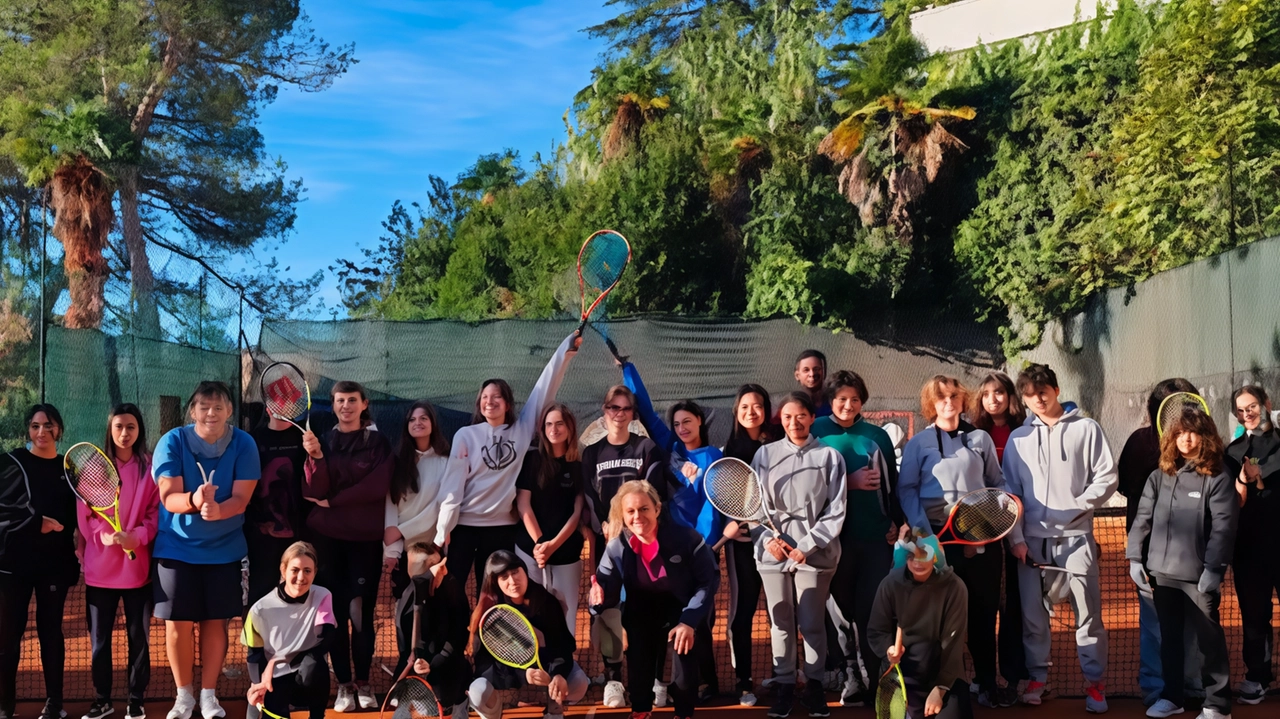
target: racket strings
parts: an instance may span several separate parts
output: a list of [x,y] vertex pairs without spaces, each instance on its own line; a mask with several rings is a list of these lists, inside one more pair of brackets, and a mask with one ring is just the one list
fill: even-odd
[[876,695],[876,719],[904,719],[906,712],[906,699],[898,678],[898,672],[892,668],[883,675],[878,685]]
[[414,676],[400,682],[393,687],[387,698],[387,704],[395,706],[390,719],[438,719],[441,715],[438,698],[427,683]]
[[1202,397],[1191,393],[1181,392],[1169,396],[1162,403],[1159,409],[1158,429],[1162,435],[1185,417],[1196,414],[1209,415],[1208,409]]
[[748,520],[758,516],[762,503],[760,485],[750,468],[741,462],[723,463],[718,463],[707,469],[704,479],[709,500],[715,508],[723,514],[735,519]]
[[307,409],[307,394],[305,380],[298,371],[289,367],[282,367],[277,365],[270,368],[264,373],[261,380],[263,399],[269,412],[288,418],[300,416]]
[[100,508],[112,506],[116,501],[120,484],[114,468],[108,466],[109,461],[94,448],[67,454],[65,460],[70,469],[70,482],[73,489],[85,502],[91,506]]
[[483,617],[481,627],[481,639],[486,649],[497,659],[506,663],[521,665],[532,663],[536,650],[536,640],[526,622],[520,617],[513,615],[513,610],[505,610],[500,605],[488,611]]
[[591,239],[582,250],[579,260],[583,289],[598,294],[612,287],[621,276],[629,260],[630,250],[625,239],[614,233],[603,233]]
[[1002,538],[1014,527],[1019,515],[1017,505],[1008,495],[1001,491],[995,490],[968,494],[961,498],[957,506],[952,528],[958,538],[966,541],[977,542],[987,542]]

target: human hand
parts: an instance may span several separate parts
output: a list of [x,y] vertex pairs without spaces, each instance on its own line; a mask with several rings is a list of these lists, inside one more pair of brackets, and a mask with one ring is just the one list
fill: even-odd
[[976,556],[978,552],[978,547],[973,545],[964,545],[963,548],[963,554],[965,558],[970,559]]
[[207,521],[216,521],[222,519],[222,511],[220,506],[217,502],[209,501],[202,506],[200,512],[202,518]]
[[891,545],[894,544],[899,534],[899,529],[894,523],[890,522],[889,528],[885,536],[887,543]]
[[693,480],[697,477],[699,470],[695,463],[686,461],[681,468],[681,473],[686,479]]
[[901,646],[895,643],[895,644],[889,646],[886,652],[886,659],[891,666],[899,664],[905,651],[904,647]]
[[427,676],[430,672],[430,663],[425,660],[419,658],[414,660],[413,668],[413,672],[421,676]]
[[394,557],[384,556],[383,561],[383,566],[385,571],[389,572],[393,571],[398,563],[398,558]]
[[551,700],[558,703],[563,703],[568,700],[568,689],[567,680],[562,676],[554,676],[548,685],[548,695]]
[[310,457],[317,460],[322,459],[323,455],[321,444],[315,434],[310,431],[304,431],[302,439],[304,449]]
[[781,562],[786,559],[790,549],[781,539],[775,537],[768,540],[765,545],[765,548],[774,559]]
[[1223,577],[1223,573],[1206,568],[1202,572],[1197,585],[1197,590],[1203,594],[1213,593],[1219,590]]
[[1028,548],[1025,542],[1019,542],[1010,547],[1010,551],[1017,560],[1021,561],[1025,561],[1028,553]]
[[695,636],[695,630],[686,624],[680,623],[669,632],[668,638],[668,642],[672,643],[674,649],[677,654],[687,654],[693,647]]
[[115,535],[116,541],[125,551],[134,551],[142,542],[130,532],[122,531]]
[[259,706],[264,702],[266,694],[270,693],[264,682],[251,685],[247,692],[246,697],[248,704],[255,706]]
[[805,564],[807,560],[807,557],[803,551],[798,548],[791,548],[788,554],[788,557],[797,564]]
[[118,543],[118,532],[112,531],[104,531],[99,534],[100,543],[105,547],[113,546]]
[[42,517],[41,533],[44,534],[55,532],[60,532],[64,530],[64,526],[57,520],[46,516]]
[[925,703],[924,712],[925,717],[934,716],[940,713],[943,707],[943,702],[946,692],[942,687],[935,687],[928,696]]
[[739,536],[742,526],[739,522],[730,520],[726,523],[722,531],[722,538],[729,540],[734,540]]
[[853,472],[849,474],[848,490],[874,491],[879,491],[881,484],[881,474],[878,468],[868,466]]
[[550,684],[551,680],[549,673],[544,670],[531,667],[526,670],[526,682],[531,685],[538,686],[546,686]]
[[588,596],[590,606],[598,606],[603,604],[604,600],[604,593],[603,589],[598,583],[595,575],[593,574],[590,579],[591,585]]
[[1131,578],[1140,591],[1149,594],[1152,592],[1148,577],[1143,566],[1140,562],[1135,562],[1131,561],[1129,574]]

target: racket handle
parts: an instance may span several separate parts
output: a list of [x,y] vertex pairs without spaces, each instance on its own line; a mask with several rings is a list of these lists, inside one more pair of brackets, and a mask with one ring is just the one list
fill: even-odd
[[136,560],[136,555],[134,551],[130,550],[125,550],[127,555],[128,559],[132,560]]
[[904,646],[904,633],[903,628],[899,626],[896,632],[895,646],[900,656]]

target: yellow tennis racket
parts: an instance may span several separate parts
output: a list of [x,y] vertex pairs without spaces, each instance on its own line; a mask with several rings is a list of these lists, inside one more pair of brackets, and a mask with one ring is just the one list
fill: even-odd
[[1196,393],[1186,392],[1177,392],[1168,396],[1161,402],[1157,415],[1157,427],[1158,436],[1163,437],[1172,424],[1186,412],[1200,412],[1209,417],[1210,413],[1209,407],[1205,399]]
[[[86,441],[72,446],[64,455],[64,474],[77,497],[92,511],[104,520],[117,532],[122,532],[119,516],[119,497],[121,481],[113,462],[97,446]],[[128,559],[136,559],[135,552],[125,549]]]
[[526,617],[511,605],[499,604],[487,610],[481,619],[479,631],[481,642],[487,651],[500,663],[519,669],[526,669],[536,665],[538,669],[542,669],[538,656],[538,645],[537,636],[532,625]]

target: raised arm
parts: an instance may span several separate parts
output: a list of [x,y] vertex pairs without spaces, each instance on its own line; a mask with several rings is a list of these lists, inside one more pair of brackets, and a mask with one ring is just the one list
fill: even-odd
[[634,364],[628,362],[623,365],[623,382],[632,391],[636,398],[638,416],[653,440],[660,448],[668,450],[672,448],[675,437],[663,419],[655,411],[650,397]]
[[554,399],[562,382],[569,363],[575,354],[582,338],[575,331],[563,340],[545,367],[521,410],[517,420],[513,440],[517,448],[527,447],[533,438],[538,420],[545,406]]

